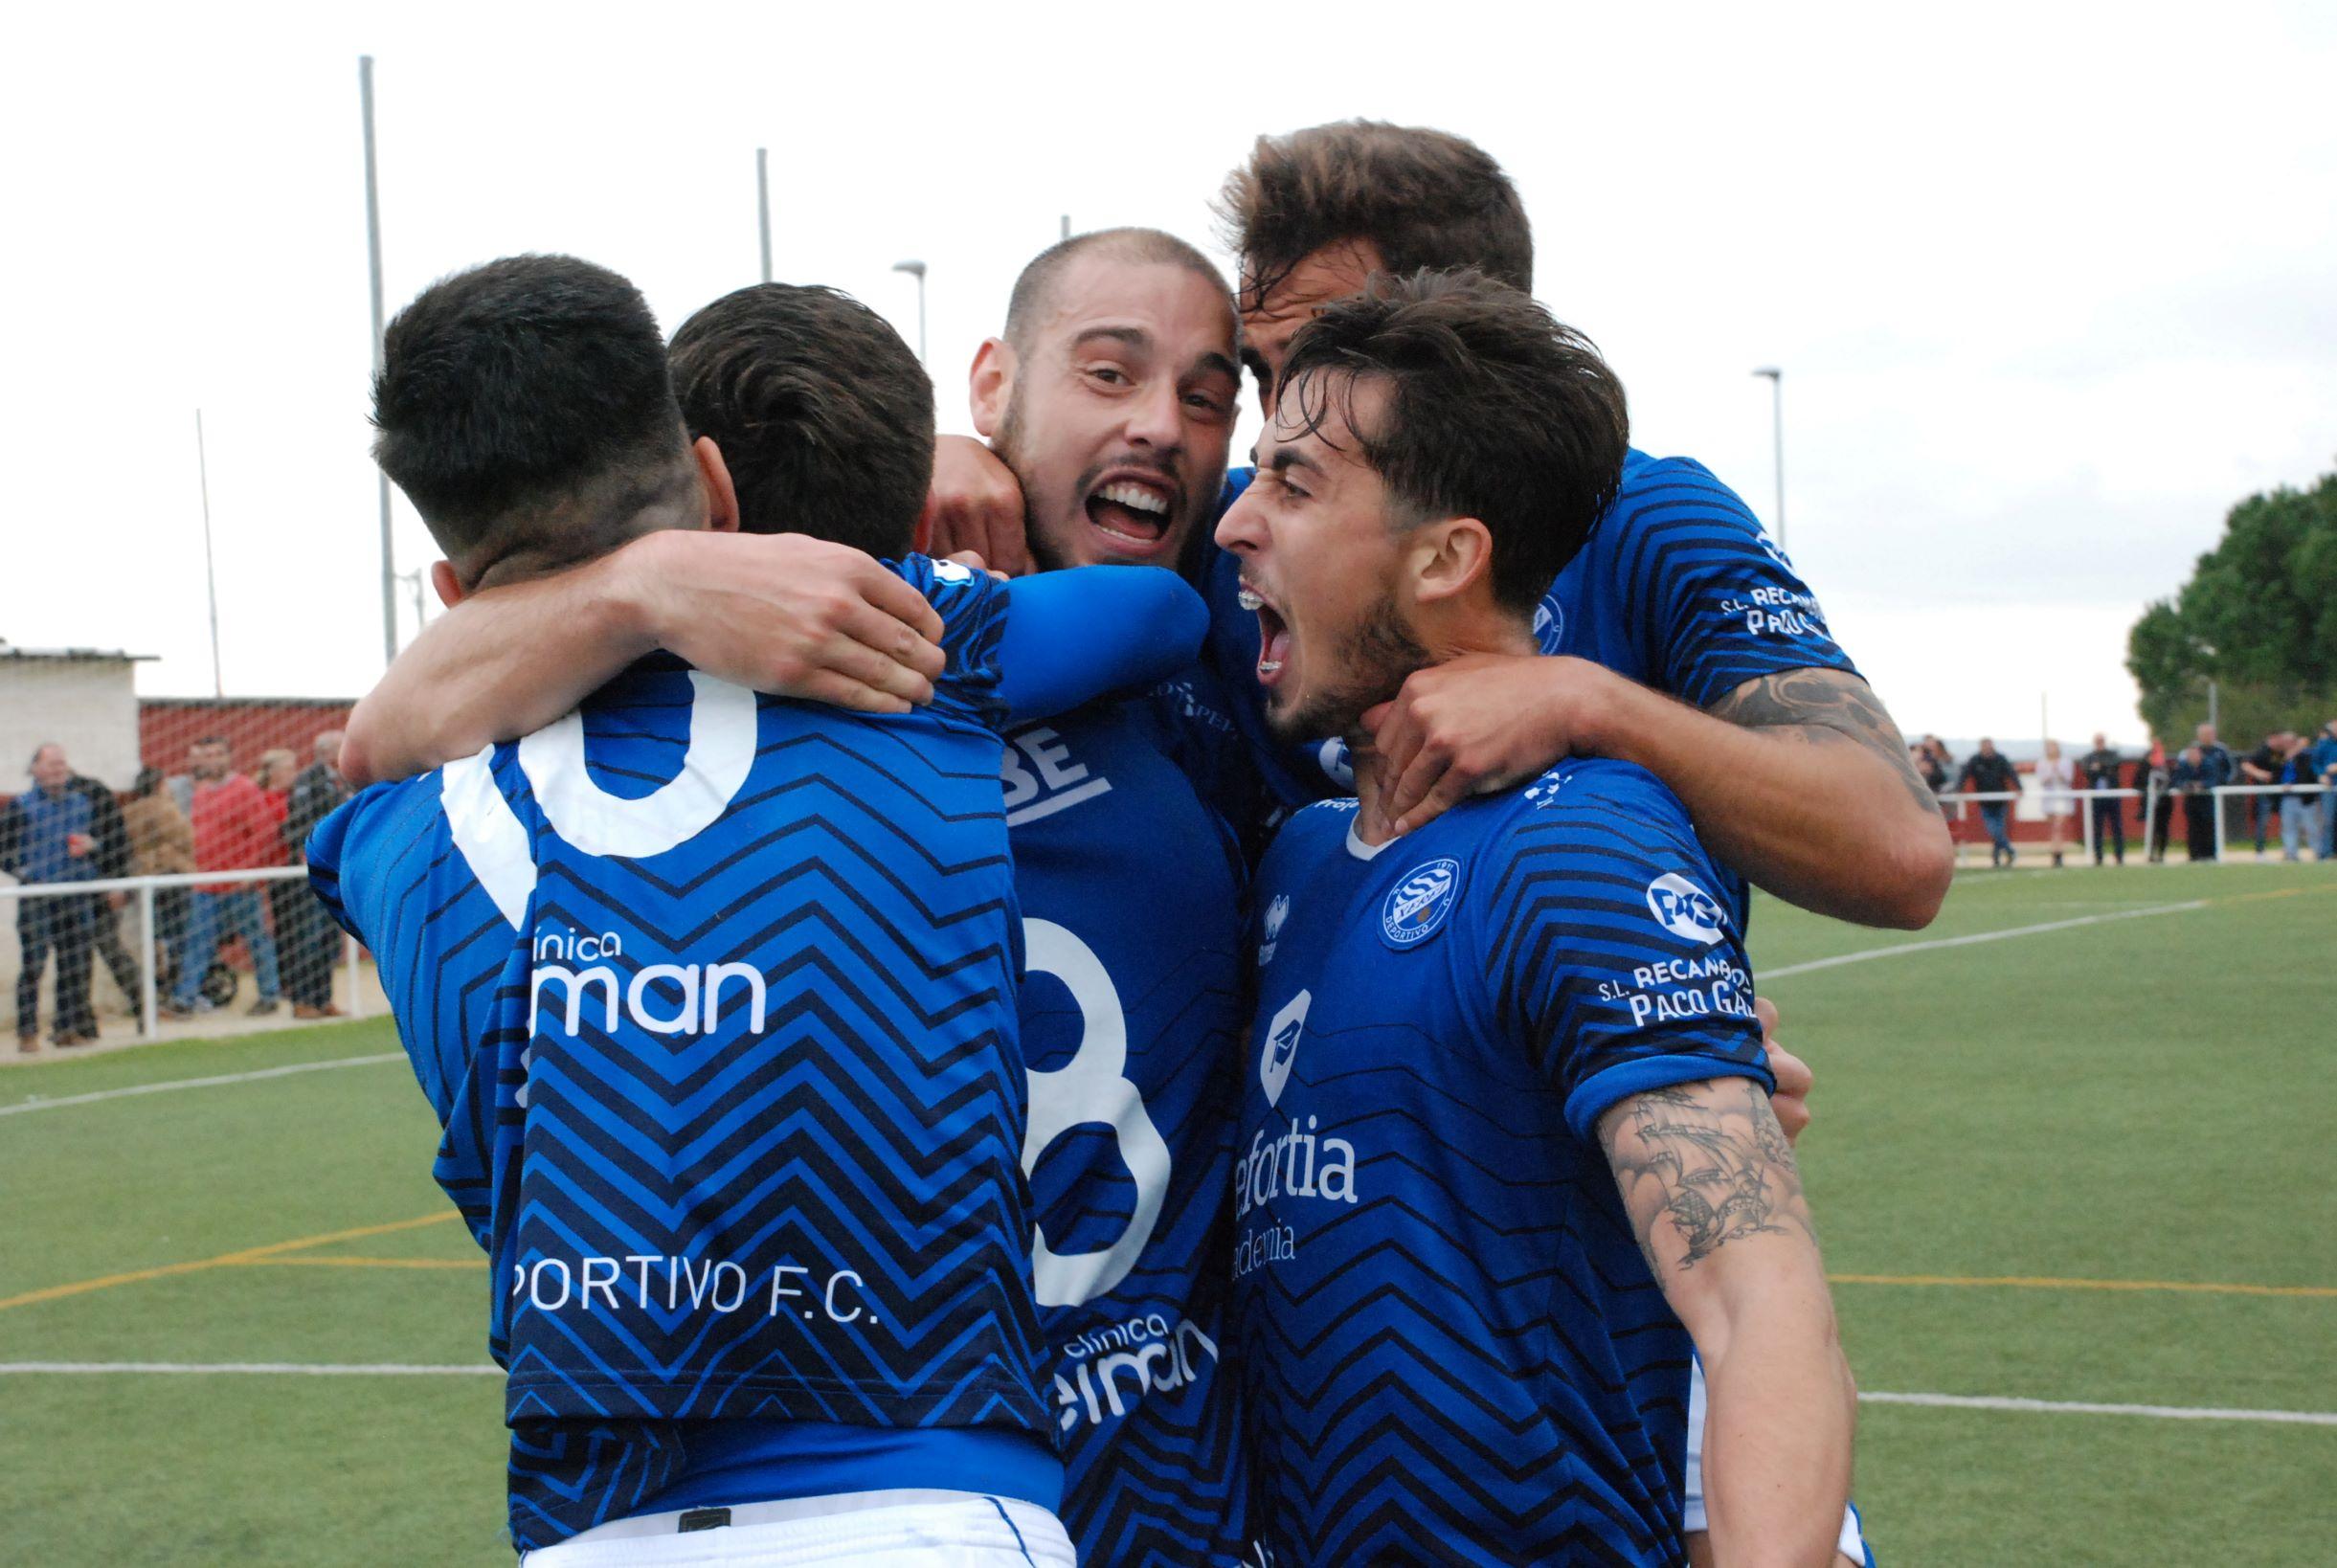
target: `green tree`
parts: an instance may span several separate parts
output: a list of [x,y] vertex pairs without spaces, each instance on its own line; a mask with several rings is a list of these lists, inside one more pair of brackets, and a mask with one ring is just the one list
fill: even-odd
[[2305,490],[2281,488],[2249,497],[2233,508],[2217,547],[2199,557],[2191,579],[2171,597],[2151,603],[2130,632],[2126,664],[2142,690],[2141,711],[2155,732],[2171,740],[2206,718],[2208,683],[2215,682],[2225,737],[2250,739],[2271,728],[2314,728],[2337,713],[2337,472]]

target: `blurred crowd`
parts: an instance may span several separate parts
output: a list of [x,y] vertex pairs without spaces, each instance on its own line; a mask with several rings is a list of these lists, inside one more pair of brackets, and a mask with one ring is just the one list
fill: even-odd
[[[305,764],[289,749],[267,750],[248,775],[234,770],[230,743],[216,735],[193,743],[180,775],[144,767],[126,793],[76,772],[62,746],[45,743],[32,755],[29,788],[0,808],[0,869],[25,884],[91,883],[144,876],[185,876],[191,881],[155,889],[150,954],[162,1017],[185,1019],[232,1001],[237,981],[219,961],[223,941],[240,940],[258,987],[250,1015],[276,1014],[288,997],[295,1016],[308,1019],[339,1016],[331,989],[342,935],[303,878],[212,883],[191,880],[203,874],[300,864],[308,832],[350,794],[338,770],[341,734],[321,732]],[[95,962],[101,960],[133,1006],[143,993],[142,958],[124,942],[120,921],[135,894],[116,889],[18,898],[17,1042],[21,1052],[38,1048],[38,998],[44,974],[55,964],[50,1039],[59,1047],[82,1044],[99,1038],[91,992]]]
[[[2091,850],[2097,865],[2109,854],[2124,864],[2129,811],[2133,811],[2149,862],[2165,860],[2173,813],[2183,811],[2185,850],[2194,862],[2217,858],[2217,812],[2230,810],[2260,857],[2277,823],[2284,861],[2299,861],[2308,846],[2322,862],[2337,858],[2337,719],[2313,735],[2284,728],[2266,735],[2254,750],[2238,756],[2220,742],[2214,725],[2199,724],[2190,744],[2172,752],[2157,735],[2142,752],[2128,754],[2096,733],[2091,750],[2072,759],[2051,739],[2034,767],[2054,866],[2062,866],[2080,793],[2093,793]],[[2023,788],[2017,768],[1986,737],[1961,765],[1944,741],[1928,734],[1909,749],[1917,771],[1948,810],[1958,795],[2019,795]],[[1991,865],[2008,866],[2017,859],[2010,835],[2010,799],[1976,801],[1991,844]],[[2222,798],[2213,793],[2226,786],[2247,786],[2261,792]],[[2133,797],[2099,794],[2133,790]]]

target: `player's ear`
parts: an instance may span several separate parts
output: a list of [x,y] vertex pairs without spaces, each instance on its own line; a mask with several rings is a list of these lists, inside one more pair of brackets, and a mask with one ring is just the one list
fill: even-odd
[[1492,544],[1490,531],[1480,520],[1464,516],[1428,525],[1414,530],[1407,554],[1413,598],[1422,604],[1454,601],[1489,580],[1491,569]]
[[986,440],[993,438],[1001,421],[1011,394],[1019,361],[1013,348],[1004,341],[996,337],[985,340],[977,349],[969,373],[969,407],[977,432]]
[[739,508],[732,478],[716,443],[710,437],[701,437],[693,442],[692,451],[707,491],[708,505],[708,526],[714,532],[736,532],[740,526]]
[[450,562],[439,560],[432,565],[430,571],[432,584],[444,606],[451,609],[460,603],[466,594]]

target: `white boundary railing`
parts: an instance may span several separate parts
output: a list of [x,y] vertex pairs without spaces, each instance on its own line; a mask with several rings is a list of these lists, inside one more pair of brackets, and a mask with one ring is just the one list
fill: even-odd
[[[211,886],[222,884],[305,880],[309,872],[305,865],[281,866],[153,875],[63,883],[0,885],[0,900],[127,892],[138,893],[141,921],[147,946],[146,961],[141,965],[140,1005],[142,1033],[151,1038],[159,1027],[155,955],[160,943],[155,923],[155,892],[163,888]],[[343,932],[344,963],[350,979],[350,1015],[358,1016],[362,1000],[360,951],[355,941]]]
[[[2096,800],[2142,799],[2144,803],[2142,835],[2147,847],[2153,814],[2160,799],[2174,799],[2177,793],[2151,788],[2148,792],[2128,788],[2109,790],[2089,789],[2056,792],[2060,796],[2077,802],[2082,822],[2079,841],[2087,854],[2095,853]],[[2249,795],[2320,795],[2331,793],[2333,787],[2325,783],[2276,783],[2216,786],[2207,792],[2217,799],[2214,814],[2215,860],[2225,861],[2228,836],[2223,797]],[[2044,799],[2041,790],[2002,792],[1946,793],[1937,795],[1944,808],[1963,804],[2017,803]],[[2321,841],[2316,831],[2312,843],[2317,853]]]

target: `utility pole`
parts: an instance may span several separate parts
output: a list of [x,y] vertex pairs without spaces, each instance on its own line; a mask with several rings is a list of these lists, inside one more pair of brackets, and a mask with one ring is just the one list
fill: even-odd
[[[374,376],[378,378],[383,370],[385,320],[376,157],[372,56],[362,56],[360,61],[372,340],[371,363]],[[385,663],[393,662],[397,650],[396,618],[396,577],[393,542],[391,488],[386,473],[377,473],[381,571],[381,595]]]

